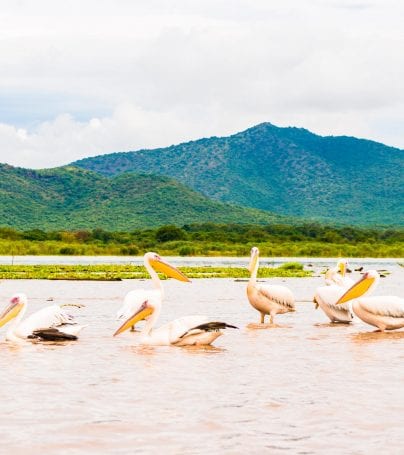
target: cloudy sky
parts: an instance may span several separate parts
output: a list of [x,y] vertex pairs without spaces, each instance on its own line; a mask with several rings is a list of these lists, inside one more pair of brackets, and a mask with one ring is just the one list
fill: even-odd
[[404,2],[396,0],[70,0],[65,2],[50,0],[0,0],[0,162],[32,168],[53,167],[84,157],[113,152],[165,146],[203,137],[229,135],[265,121],[281,126],[299,126],[322,135],[349,135],[377,140],[404,149]]

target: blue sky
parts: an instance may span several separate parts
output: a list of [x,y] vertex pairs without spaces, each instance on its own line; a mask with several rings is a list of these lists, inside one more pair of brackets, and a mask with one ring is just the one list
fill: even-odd
[[0,0],[0,161],[20,166],[37,168],[61,165],[83,157],[112,152],[165,146],[202,137],[232,134],[266,120],[277,125],[305,127],[320,135],[349,135],[368,138],[404,149],[404,60],[403,3],[399,0],[193,0],[95,0],[60,2],[48,1]]

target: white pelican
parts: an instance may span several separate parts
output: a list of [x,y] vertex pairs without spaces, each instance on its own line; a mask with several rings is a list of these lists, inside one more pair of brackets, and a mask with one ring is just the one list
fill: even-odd
[[[68,314],[58,305],[50,305],[32,314],[22,321],[22,319],[26,311],[28,302],[26,294],[20,293],[12,297],[8,306],[0,316],[0,327],[6,324],[14,318],[13,322],[6,333],[6,340],[16,342],[20,342],[26,339],[35,338],[46,340],[73,340],[77,339],[77,335],[83,327],[73,322],[74,318]],[[62,306],[80,306],[72,304]]]
[[350,323],[353,318],[351,306],[349,303],[336,305],[336,303],[341,296],[346,292],[347,288],[335,284],[331,285],[318,287],[313,300],[316,305],[316,308],[320,307],[332,322]]
[[354,281],[350,278],[346,276],[346,272],[348,263],[346,259],[339,259],[335,268],[327,270],[325,277],[326,286],[318,287],[313,300],[316,305],[315,308],[320,307],[332,322],[351,323],[353,316],[350,304],[340,305],[336,306],[335,304],[339,298],[343,295],[346,290],[354,284]]
[[[172,278],[182,281],[189,282],[190,280],[180,271],[166,262],[155,252],[147,252],[144,256],[144,265],[150,276],[154,285],[155,289],[138,289],[128,292],[125,297],[123,304],[116,314],[117,319],[128,319],[138,307],[138,305],[146,301],[157,301],[162,302],[164,298],[164,290],[162,284],[158,275],[154,269],[155,269],[163,273]],[[131,329],[134,330],[134,325]]]
[[364,274],[360,280],[358,281],[341,296],[335,304],[340,305],[346,302],[351,302],[353,311],[362,321],[376,327],[381,331],[398,329],[404,327],[404,299],[394,296],[383,296],[363,297],[364,294],[377,286],[379,280],[379,276],[378,272],[374,270],[370,270]]
[[154,328],[161,311],[163,296],[163,289],[156,273],[153,267],[169,276],[177,279],[181,281],[190,281],[183,273],[163,260],[160,256],[155,253],[146,253],[145,258],[145,264],[155,284],[158,289],[152,291],[132,292],[133,300],[129,299],[132,311],[132,315],[118,328],[114,334],[115,336],[134,326],[139,320],[146,319],[146,323],[141,331],[140,338],[140,343],[148,345],[173,345],[178,346],[201,345],[209,345],[223,333],[219,330],[227,327],[236,328],[223,322],[210,321],[206,316],[188,316],[177,319],[154,330]]
[[247,287],[247,296],[250,303],[254,308],[260,312],[261,318],[260,320],[262,325],[264,323],[265,315],[269,314],[270,323],[274,323],[274,316],[279,313],[280,314],[295,311],[295,301],[293,293],[286,286],[272,285],[259,285],[256,280],[259,263],[259,250],[256,246],[251,249],[251,254],[249,268],[251,275]]
[[327,270],[325,274],[325,282],[327,286],[333,285],[337,285],[346,288],[350,287],[355,283],[352,279],[346,276],[346,272],[348,267],[348,261],[345,259],[339,259],[337,263],[336,267]]

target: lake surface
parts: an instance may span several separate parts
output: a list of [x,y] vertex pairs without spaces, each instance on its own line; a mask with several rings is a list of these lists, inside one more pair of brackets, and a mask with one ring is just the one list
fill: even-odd
[[[143,256],[31,256],[27,255],[25,256],[0,256],[0,264],[50,265],[55,264],[73,265],[102,264],[122,264],[143,265]],[[249,262],[249,257],[174,257],[164,256],[172,265],[181,266],[221,266],[246,267]],[[332,267],[336,265],[338,258],[285,257],[260,257],[260,263],[262,266],[271,265],[279,265],[286,262],[300,262],[306,265],[311,265],[315,267]],[[350,258],[349,263],[353,266],[358,266],[363,265],[367,267],[378,268],[388,265],[396,266],[400,263],[404,263],[404,258]]]
[[[245,293],[246,283],[229,279],[202,279],[187,283],[165,280],[166,296],[160,323],[188,314],[206,314],[238,326],[240,330],[229,330],[209,348],[143,347],[137,344],[137,334],[127,332],[113,339],[112,334],[119,324],[113,318],[124,296],[131,289],[151,286],[149,281],[91,282],[10,280],[0,283],[0,299],[3,306],[13,293],[20,291],[30,295],[29,313],[49,303],[49,297],[57,303],[83,303],[86,307],[72,310],[86,327],[78,341],[62,344],[42,343],[17,346],[4,342],[5,327],[0,329],[0,375],[1,379],[0,452],[10,454],[224,454],[333,454],[350,453],[355,454],[404,453],[403,417],[404,413],[404,331],[373,333],[374,328],[360,322],[350,325],[330,325],[325,315],[310,303],[297,303],[297,312],[278,316],[277,322],[287,327],[258,330],[245,328],[250,323],[259,321],[259,314],[249,306]],[[311,301],[316,286],[323,284],[323,277],[293,279],[267,279],[267,283],[288,285],[299,302]],[[394,266],[392,274],[381,280],[376,294],[402,294],[404,269]]]

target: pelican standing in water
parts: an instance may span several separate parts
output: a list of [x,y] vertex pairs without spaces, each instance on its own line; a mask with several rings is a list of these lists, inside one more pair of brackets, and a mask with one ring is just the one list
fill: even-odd
[[345,288],[351,287],[355,283],[352,279],[346,276],[348,265],[348,261],[345,259],[339,259],[337,263],[336,267],[327,270],[325,274],[325,282],[328,286],[332,285],[336,285]]
[[[163,289],[155,269],[160,271],[180,281],[189,282],[190,280],[179,270],[162,259],[158,254],[150,252],[145,254],[145,265],[150,274],[157,289],[152,291],[133,291],[132,297],[125,302],[129,302],[132,313],[129,317],[115,332],[114,336],[118,335],[134,325],[142,319],[146,319],[145,325],[141,331],[140,338],[140,343],[148,345],[173,345],[178,346],[201,345],[209,345],[217,338],[223,334],[222,329],[230,327],[237,328],[224,322],[210,321],[206,316],[188,316],[177,319],[156,329],[154,327],[161,312],[163,296]],[[129,303],[125,303],[126,307],[129,311]]]
[[[16,342],[21,342],[27,339],[40,338],[38,339],[55,341],[60,340],[76,340],[79,333],[83,326],[74,323],[74,317],[68,314],[58,305],[50,305],[32,314],[23,320],[27,307],[28,301],[27,296],[20,292],[12,297],[8,306],[0,316],[0,327],[8,323],[9,321],[14,320],[6,333],[6,340]],[[61,305],[64,306],[80,306],[73,304],[71,305]]]
[[377,327],[380,331],[400,329],[404,327],[404,299],[394,296],[383,296],[363,297],[363,295],[376,287],[379,280],[379,273],[375,270],[370,270],[365,273],[359,281],[358,281],[341,296],[335,304],[340,305],[350,301],[352,309],[356,316],[366,323]]
[[250,303],[254,308],[260,312],[260,321],[262,325],[265,320],[265,315],[269,315],[269,320],[271,324],[273,324],[275,315],[295,311],[295,301],[293,293],[286,286],[272,285],[261,285],[257,284],[257,273],[259,266],[259,249],[254,246],[251,250],[250,264],[249,262],[250,279],[247,286],[247,296]]

